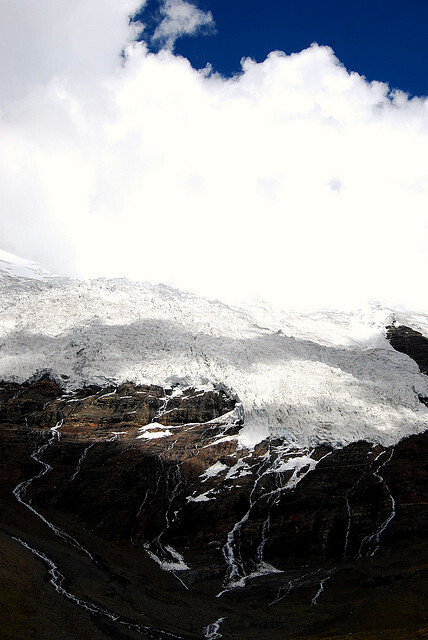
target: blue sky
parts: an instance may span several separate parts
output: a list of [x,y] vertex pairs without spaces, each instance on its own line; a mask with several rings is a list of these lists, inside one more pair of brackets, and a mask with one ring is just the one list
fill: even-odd
[[[261,63],[272,50],[281,50],[288,54],[307,48],[313,42],[330,46],[347,69],[357,71],[369,80],[378,80],[389,83],[392,89],[400,89],[410,94],[428,95],[428,2],[424,0],[320,0],[266,0],[262,2],[254,0],[198,0],[197,6],[212,13],[217,28],[212,35],[199,35],[177,39],[175,52],[188,58],[194,67],[199,68],[211,63],[214,69],[225,75],[240,72],[240,58],[249,56]],[[158,14],[159,0],[150,0],[141,15],[150,30]]]

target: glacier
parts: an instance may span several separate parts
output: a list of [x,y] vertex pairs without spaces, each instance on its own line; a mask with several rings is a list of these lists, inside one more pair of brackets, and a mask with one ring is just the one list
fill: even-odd
[[118,279],[77,280],[50,274],[38,264],[0,250],[0,379],[21,382],[48,370],[69,391],[92,383],[103,386],[127,381],[184,389],[190,386],[203,389],[222,388],[235,395],[242,404],[244,424],[237,437],[242,445],[251,447],[267,437],[281,437],[291,444],[304,447],[325,443],[337,447],[362,439],[389,447],[407,435],[423,432],[428,428],[428,410],[419,397],[428,397],[428,378],[421,373],[415,361],[393,349],[386,338],[385,326],[405,324],[428,336],[428,315],[371,304],[356,311],[321,310],[303,312],[274,309],[264,302],[255,302],[239,308],[165,286]]

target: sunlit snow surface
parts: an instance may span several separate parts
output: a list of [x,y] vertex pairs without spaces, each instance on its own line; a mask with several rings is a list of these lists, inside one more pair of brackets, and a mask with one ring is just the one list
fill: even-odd
[[45,369],[51,370],[72,388],[91,383],[103,384],[128,380],[138,383],[208,387],[219,383],[238,395],[245,410],[245,425],[239,437],[242,443],[250,446],[270,434],[285,436],[288,441],[304,446],[321,442],[342,445],[362,438],[389,445],[408,434],[428,429],[428,409],[418,401],[418,395],[428,397],[428,380],[410,358],[393,350],[385,338],[385,325],[395,320],[428,335],[428,317],[372,306],[357,312],[323,312],[311,313],[275,312],[260,304],[241,310],[162,286],[117,280],[76,281],[50,276],[38,265],[17,259],[3,252],[0,256],[0,378],[22,381]]
[[53,277],[53,274],[45,270],[42,266],[35,262],[23,259],[8,252],[0,250],[0,278],[5,276],[5,275],[18,278],[30,278],[38,280],[42,280]]

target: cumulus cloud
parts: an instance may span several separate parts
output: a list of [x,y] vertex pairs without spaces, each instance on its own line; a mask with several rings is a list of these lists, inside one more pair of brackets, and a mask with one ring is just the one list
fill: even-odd
[[[178,287],[233,301],[255,293],[288,306],[358,303],[369,297],[419,307],[427,306],[421,282],[427,270],[426,236],[428,101],[390,92],[388,86],[344,69],[330,48],[316,45],[292,56],[273,51],[262,64],[244,58],[241,75],[229,79],[193,69],[188,61],[165,49],[151,54],[143,42],[136,43],[127,17],[142,3],[95,0],[68,3],[58,0],[56,13],[62,33],[54,33],[52,3],[2,0],[8,19],[0,25],[0,42],[9,37],[12,63],[2,54],[0,78],[13,78],[1,96],[0,146],[1,248],[38,260],[55,271],[88,277],[107,276],[166,282]],[[25,15],[34,18],[31,43],[42,43],[29,73],[26,29],[18,28]],[[15,24],[15,39],[6,33]],[[100,33],[100,19],[108,33]]]
[[163,18],[153,34],[152,40],[161,44],[166,48],[172,52],[176,41],[179,37],[195,35],[202,31],[212,31],[214,28],[214,20],[211,12],[207,12],[203,11],[194,5],[184,0],[163,0],[161,7],[161,13]]

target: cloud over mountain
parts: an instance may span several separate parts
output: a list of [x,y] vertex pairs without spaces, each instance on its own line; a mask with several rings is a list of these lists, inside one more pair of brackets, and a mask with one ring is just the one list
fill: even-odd
[[205,294],[232,299],[254,291],[285,304],[319,304],[370,297],[413,305],[423,304],[420,281],[428,266],[424,241],[426,229],[428,101],[397,92],[345,69],[330,48],[316,45],[290,56],[274,51],[262,64],[243,58],[241,75],[226,79],[207,70],[194,70],[187,60],[172,54],[174,38],[213,21],[187,2],[165,2],[157,33],[165,45],[157,54],[133,39],[143,25],[129,24],[129,16],[138,10],[142,3],[98,0],[55,3],[1,0],[5,17],[0,28],[1,55],[0,188],[2,207],[0,227],[3,248],[40,261],[53,270],[89,276],[118,276],[166,282]]

